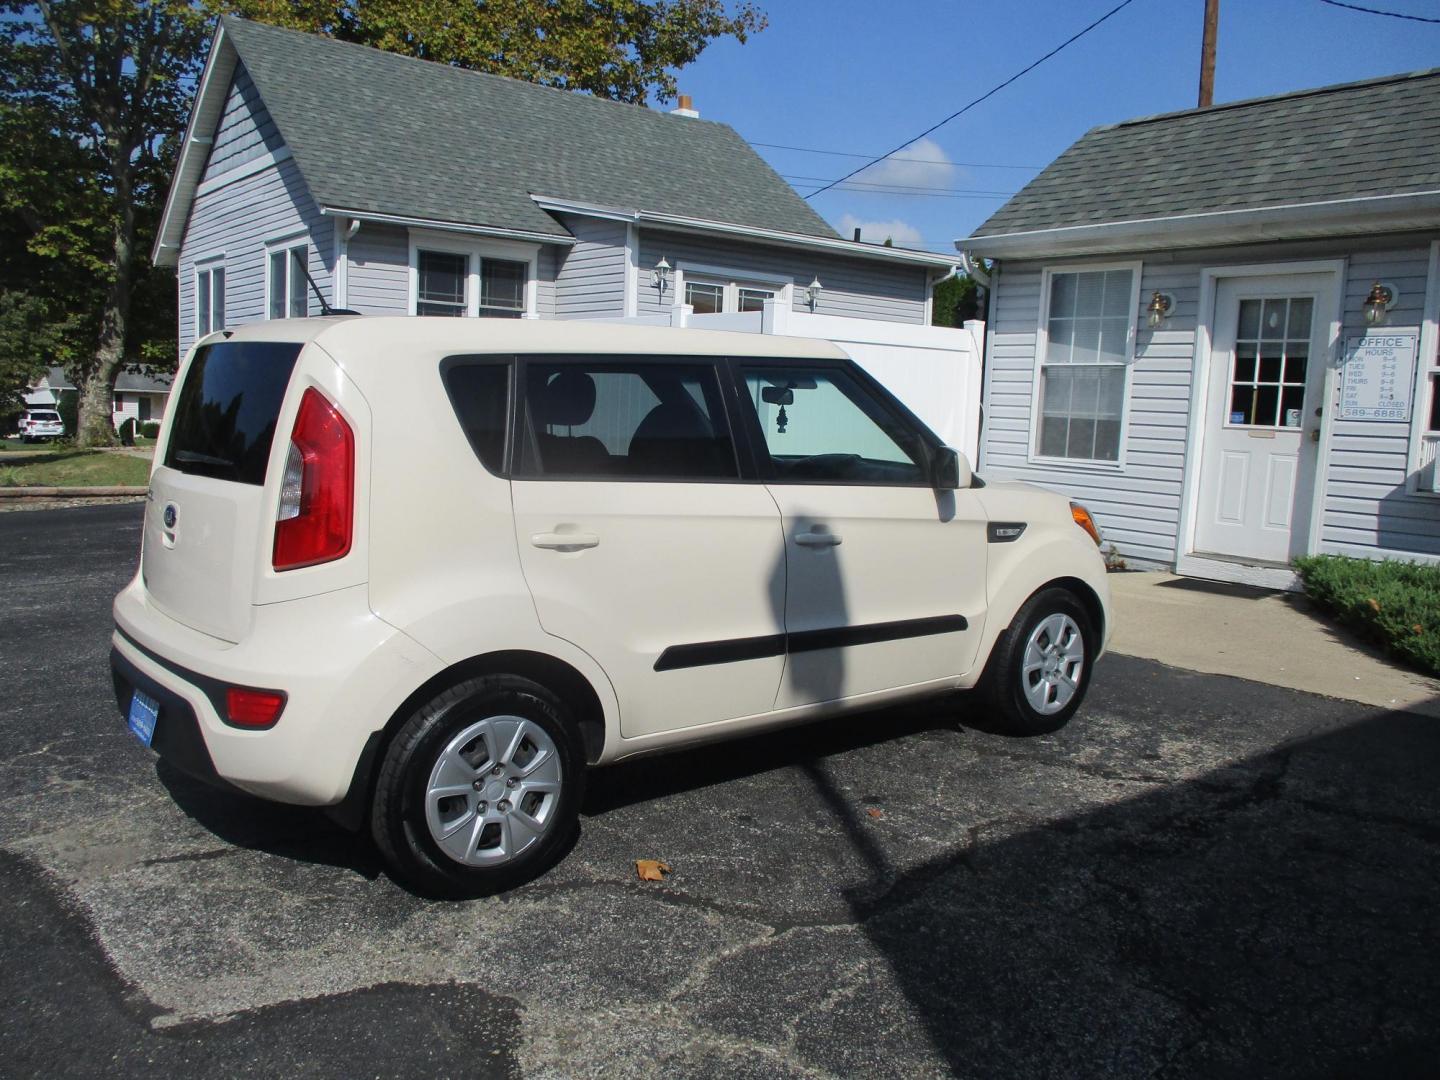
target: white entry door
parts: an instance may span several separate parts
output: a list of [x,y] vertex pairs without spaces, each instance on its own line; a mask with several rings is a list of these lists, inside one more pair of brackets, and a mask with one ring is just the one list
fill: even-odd
[[1333,282],[1329,274],[1223,279],[1217,287],[1195,540],[1195,553],[1260,563],[1284,564],[1305,550],[1317,456],[1327,328],[1317,313]]

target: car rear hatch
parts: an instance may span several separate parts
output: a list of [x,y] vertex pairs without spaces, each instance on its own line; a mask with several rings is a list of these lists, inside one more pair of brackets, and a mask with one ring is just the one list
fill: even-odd
[[271,464],[282,408],[302,342],[252,341],[220,341],[200,346],[187,367],[168,422],[161,459],[152,473],[144,526],[142,580],[153,604],[167,615],[199,631],[232,642],[241,640],[249,624],[262,545],[268,541],[276,509],[265,487]]

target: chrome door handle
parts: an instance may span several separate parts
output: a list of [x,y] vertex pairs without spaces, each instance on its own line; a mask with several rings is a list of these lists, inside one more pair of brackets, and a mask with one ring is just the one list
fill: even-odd
[[794,538],[796,543],[803,546],[812,547],[833,547],[842,543],[842,538],[836,534],[825,532],[807,532],[798,534]]
[[531,538],[532,544],[538,548],[562,551],[574,551],[596,547],[599,543],[599,537],[592,533],[575,532],[571,533],[548,532],[533,534]]

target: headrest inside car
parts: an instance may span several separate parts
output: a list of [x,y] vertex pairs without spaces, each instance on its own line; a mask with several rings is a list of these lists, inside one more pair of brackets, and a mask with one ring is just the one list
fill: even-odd
[[593,413],[596,400],[596,388],[593,378],[585,372],[574,370],[564,370],[551,377],[537,396],[537,400],[532,407],[532,413],[539,424],[558,426],[577,426],[585,424]]

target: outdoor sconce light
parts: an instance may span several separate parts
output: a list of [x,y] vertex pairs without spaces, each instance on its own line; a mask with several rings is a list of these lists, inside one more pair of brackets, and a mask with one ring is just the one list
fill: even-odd
[[651,273],[651,285],[658,288],[662,296],[667,286],[671,267],[667,260],[662,256]]
[[1367,325],[1380,325],[1384,323],[1388,312],[1398,300],[1399,295],[1398,290],[1393,284],[1376,280],[1373,284],[1363,304],[1364,315]]
[[1148,326],[1152,329],[1159,327],[1162,323],[1173,311],[1175,304],[1173,295],[1156,290],[1153,294],[1147,309],[1148,313]]
[[806,289],[805,294],[812,313],[816,307],[822,291],[824,287],[816,275]]

